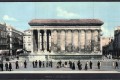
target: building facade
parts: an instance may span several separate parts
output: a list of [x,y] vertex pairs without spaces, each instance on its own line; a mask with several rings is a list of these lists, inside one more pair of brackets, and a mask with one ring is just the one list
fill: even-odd
[[112,56],[119,57],[120,55],[120,26],[116,27],[116,28],[114,32],[114,55]]
[[6,26],[7,28],[6,23],[0,23],[0,50],[7,50],[8,49],[8,45],[7,41],[8,41],[7,37],[7,33]]
[[32,44],[31,39],[31,30],[26,30],[24,31],[23,40],[23,47],[26,51],[31,52],[31,42]]
[[31,26],[30,31],[31,29],[31,52],[37,53],[46,52],[52,52],[58,54],[58,53],[63,54],[61,53],[70,54],[76,54],[74,53],[83,54],[89,54],[93,53],[98,54],[99,52],[101,56],[102,55],[101,50],[102,52],[101,39],[101,25],[103,25],[103,22],[101,20],[95,19],[73,19],[69,20],[61,19],[34,19],[30,21],[29,24]]
[[102,46],[103,50],[102,48],[103,54],[103,55],[109,58],[109,56],[113,55],[114,51],[114,47],[113,49],[114,45],[114,41],[113,37],[103,37],[102,40]]
[[23,49],[23,32],[19,31],[12,27],[13,26],[8,25],[7,27],[8,37],[9,35],[8,39],[9,37],[9,43],[10,53],[11,55],[15,55],[18,48],[19,49]]

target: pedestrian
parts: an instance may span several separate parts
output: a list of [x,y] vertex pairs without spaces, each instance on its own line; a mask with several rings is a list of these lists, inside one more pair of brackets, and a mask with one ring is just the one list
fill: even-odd
[[35,68],[35,66],[34,61],[32,62],[33,68]]
[[6,61],[5,66],[7,72],[8,70],[8,63]]
[[61,68],[62,61],[60,59],[59,65]]
[[36,59],[35,64],[35,68],[37,68],[37,63],[38,63]]
[[49,64],[47,60],[46,62],[46,67],[48,67],[48,63]]
[[89,69],[88,68],[87,62],[85,65],[85,70]]
[[80,65],[79,68],[80,66],[79,70],[82,70],[82,64],[80,62]]
[[3,61],[1,64],[1,69],[3,72]]
[[90,68],[91,70],[92,68],[92,62],[91,60],[89,64]]
[[44,62],[43,60],[43,69],[45,67]]
[[73,63],[72,67],[72,70],[75,70],[75,63],[73,61],[72,65]]
[[51,69],[53,67],[53,63],[51,59],[50,65],[51,63]]
[[77,64],[79,71],[80,69],[80,61],[78,61]]
[[97,64],[99,70],[100,68],[100,62],[98,60]]
[[17,60],[15,63],[16,67],[16,69],[19,69],[19,65]]
[[9,71],[12,71],[12,65],[10,61],[9,64]]
[[27,68],[27,64],[26,59],[24,63],[24,68]]
[[118,66],[118,62],[116,60],[116,64],[115,69],[118,68],[116,69],[120,68]]
[[41,61],[39,59],[39,68],[41,68]]

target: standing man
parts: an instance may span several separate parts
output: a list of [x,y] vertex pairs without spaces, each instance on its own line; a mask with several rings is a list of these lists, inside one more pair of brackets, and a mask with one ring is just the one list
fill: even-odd
[[36,59],[35,64],[36,69],[37,67],[37,63],[38,63]]
[[41,61],[39,59],[39,68],[41,68]]
[[98,68],[99,70],[100,68],[100,64],[99,60],[97,64]]
[[16,67],[16,69],[19,69],[19,65],[17,60],[15,63]]
[[118,70],[118,62],[116,60],[116,65],[115,70],[117,68]]
[[92,61],[90,61],[89,66],[90,64],[90,69],[92,69]]
[[9,71],[12,71],[12,65],[10,61],[9,64]]
[[24,68],[27,68],[27,64],[26,59],[24,63]]
[[8,70],[8,63],[6,61],[5,66],[7,72]]

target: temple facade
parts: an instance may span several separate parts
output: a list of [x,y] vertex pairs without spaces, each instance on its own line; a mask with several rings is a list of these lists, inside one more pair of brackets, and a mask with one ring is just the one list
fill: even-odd
[[74,53],[82,54],[91,53],[96,53],[102,52],[101,39],[101,27],[103,24],[103,22],[101,20],[97,19],[72,19],[68,20],[64,19],[34,19],[30,21],[29,24],[32,27],[30,28],[31,34],[31,52],[34,53],[48,52],[49,53],[53,52],[54,53],[67,53],[65,54]]

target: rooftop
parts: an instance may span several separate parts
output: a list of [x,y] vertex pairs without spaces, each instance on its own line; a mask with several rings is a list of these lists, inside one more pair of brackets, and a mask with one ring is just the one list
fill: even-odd
[[97,26],[101,26],[103,23],[104,22],[98,19],[34,19],[32,20],[28,23],[30,26],[46,26],[44,25],[49,26],[94,26],[92,25]]

